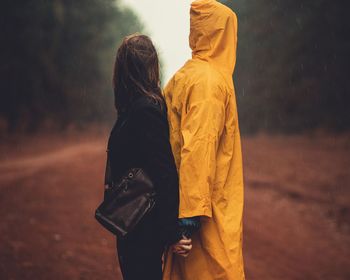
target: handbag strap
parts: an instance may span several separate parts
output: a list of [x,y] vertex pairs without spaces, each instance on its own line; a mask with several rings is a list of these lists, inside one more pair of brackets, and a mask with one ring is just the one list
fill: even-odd
[[122,120],[122,122],[119,127],[117,127],[118,121],[115,123],[110,133],[109,139],[108,141],[106,153],[107,153],[106,165],[105,170],[104,183],[105,189],[107,189],[113,186],[113,181],[111,168],[110,159],[110,143],[113,132],[114,133],[118,132],[125,124],[127,120],[127,118],[126,118]]
[[105,189],[107,189],[111,187],[113,182],[112,177],[111,171],[110,160],[109,149],[107,149],[107,155],[106,166],[105,170],[104,183]]

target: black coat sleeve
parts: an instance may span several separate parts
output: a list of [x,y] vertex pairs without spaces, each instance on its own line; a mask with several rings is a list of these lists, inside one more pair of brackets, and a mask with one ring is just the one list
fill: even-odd
[[178,175],[169,139],[169,130],[166,113],[162,111],[159,105],[147,103],[135,107],[130,113],[130,127],[131,133],[141,157],[143,158],[143,168],[153,181],[156,189],[156,204],[155,209],[159,221],[160,231],[164,242],[171,245],[181,239],[181,232],[178,223],[179,201],[179,184]]

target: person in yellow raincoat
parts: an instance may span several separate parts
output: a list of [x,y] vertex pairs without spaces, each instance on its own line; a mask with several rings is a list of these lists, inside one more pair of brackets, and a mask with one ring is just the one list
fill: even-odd
[[245,280],[242,251],[243,176],[241,144],[235,93],[232,77],[236,59],[237,33],[237,18],[234,12],[222,4],[214,0],[199,0],[192,3],[191,12],[190,46],[192,50],[192,57],[173,77],[164,90],[164,94],[168,109],[168,117],[170,125],[170,140],[179,174],[180,186],[180,195],[179,218],[200,217],[201,228],[191,236],[193,246],[187,258],[178,255],[169,250],[166,257],[163,280]]

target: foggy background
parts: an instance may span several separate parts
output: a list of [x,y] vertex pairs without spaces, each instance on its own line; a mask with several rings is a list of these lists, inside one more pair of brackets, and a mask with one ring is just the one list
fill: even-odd
[[150,36],[157,48],[159,55],[162,61],[163,86],[167,83],[171,77],[191,56],[191,50],[189,46],[189,42],[190,16],[189,11],[192,0],[183,0],[179,1],[173,0],[123,0],[124,5],[132,8],[137,15],[144,27],[143,32]]
[[[163,82],[167,81],[170,77],[190,56],[187,39],[190,1],[136,1],[132,0],[118,1],[107,0],[95,1],[40,1],[6,1],[2,4],[1,31],[2,36],[1,53],[1,85],[0,126],[2,131],[32,131],[44,126],[63,127],[71,123],[109,122],[114,118],[111,85],[111,75],[116,50],[123,36],[138,31],[150,34],[159,48],[164,67]],[[346,10],[341,1],[328,1],[322,0],[310,2],[290,0],[283,1],[275,0],[225,1],[239,16],[239,36],[236,71],[234,75],[242,132],[256,132],[260,130],[288,133],[322,128],[334,131],[348,130],[350,126],[348,67],[347,52],[349,48],[349,25],[346,20]],[[128,8],[127,4],[135,9],[139,17]]]

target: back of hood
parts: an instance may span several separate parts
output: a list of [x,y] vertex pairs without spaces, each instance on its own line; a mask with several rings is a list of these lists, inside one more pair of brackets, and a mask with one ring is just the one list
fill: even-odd
[[214,0],[198,0],[191,3],[190,17],[191,21],[190,38],[190,46],[192,50],[192,57],[207,61],[223,71],[228,72],[232,75],[235,67],[236,59],[237,35],[237,18],[234,12],[224,5]]

